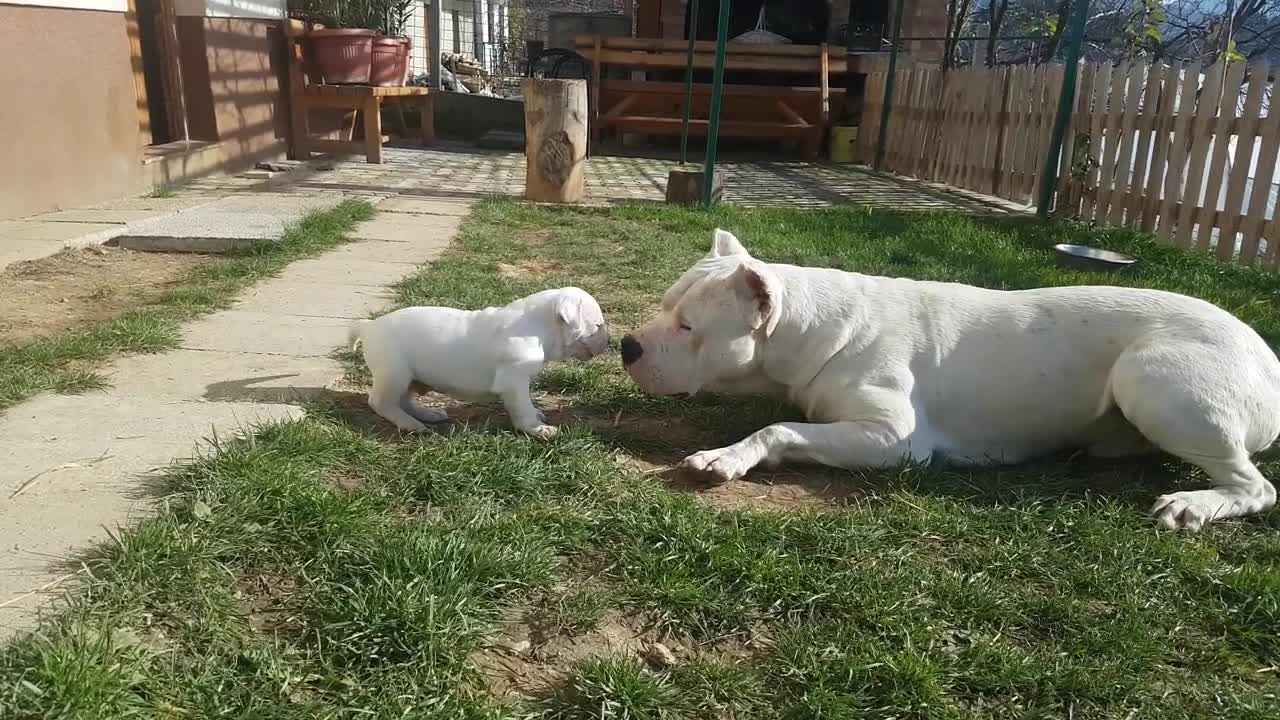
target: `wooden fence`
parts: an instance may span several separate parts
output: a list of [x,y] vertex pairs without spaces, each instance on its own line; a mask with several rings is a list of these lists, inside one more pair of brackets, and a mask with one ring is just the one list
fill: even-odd
[[[1211,252],[1221,259],[1260,264],[1275,269],[1280,261],[1280,218],[1276,217],[1275,181],[1280,141],[1280,115],[1273,103],[1280,86],[1270,80],[1267,67],[1232,64],[1171,66],[1138,62],[1117,65],[1081,65],[1075,106],[1061,156],[1055,213],[1103,223],[1139,228],[1177,246]],[[885,154],[885,170],[1028,203],[1035,201],[1063,79],[1062,65],[952,69],[918,66],[899,71]],[[859,152],[864,163],[874,159],[886,73],[869,74]]]

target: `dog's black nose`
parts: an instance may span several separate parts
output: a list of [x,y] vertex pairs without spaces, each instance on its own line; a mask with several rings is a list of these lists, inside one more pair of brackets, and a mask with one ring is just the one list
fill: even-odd
[[621,339],[621,358],[624,366],[629,366],[641,358],[643,354],[643,348],[635,338],[628,334]]

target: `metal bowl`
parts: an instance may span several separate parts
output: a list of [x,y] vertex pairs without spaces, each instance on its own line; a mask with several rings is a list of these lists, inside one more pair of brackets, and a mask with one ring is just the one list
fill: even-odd
[[1119,253],[1081,245],[1063,244],[1058,244],[1053,247],[1060,267],[1091,272],[1116,272],[1128,268],[1137,262],[1137,258]]

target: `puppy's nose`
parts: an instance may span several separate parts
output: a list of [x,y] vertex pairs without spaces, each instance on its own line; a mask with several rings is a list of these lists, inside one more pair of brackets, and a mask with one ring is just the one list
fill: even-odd
[[621,341],[621,358],[624,366],[628,366],[639,360],[643,354],[643,349],[640,343],[632,336],[628,334],[623,337]]

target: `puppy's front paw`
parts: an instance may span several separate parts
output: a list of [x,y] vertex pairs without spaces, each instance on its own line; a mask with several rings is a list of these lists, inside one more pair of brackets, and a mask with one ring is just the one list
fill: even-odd
[[678,468],[706,475],[708,480],[713,483],[720,484],[743,477],[749,472],[752,466],[744,461],[740,454],[736,452],[731,448],[721,448],[712,450],[702,451],[689,456],[680,463]]
[[528,428],[522,428],[522,431],[536,438],[543,440],[549,440],[555,437],[559,431],[557,427],[545,424],[541,424]]
[[450,419],[447,412],[441,409],[418,406],[406,410],[413,417],[423,423],[431,424],[444,422]]

